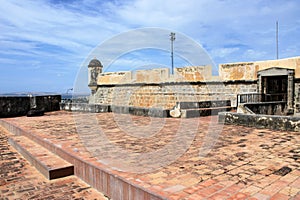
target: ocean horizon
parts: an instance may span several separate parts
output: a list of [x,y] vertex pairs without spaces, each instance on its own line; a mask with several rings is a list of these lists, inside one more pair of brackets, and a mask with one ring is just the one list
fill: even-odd
[[20,97],[35,96],[39,96],[56,95],[61,95],[62,99],[67,99],[82,98],[87,97],[91,94],[87,93],[67,93],[49,92],[13,92],[9,93],[0,93],[0,97]]

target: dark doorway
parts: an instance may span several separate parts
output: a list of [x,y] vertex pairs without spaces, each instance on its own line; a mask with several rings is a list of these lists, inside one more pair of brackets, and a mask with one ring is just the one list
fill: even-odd
[[285,102],[287,106],[286,111],[287,113],[292,114],[294,111],[294,80],[295,70],[293,69],[283,68],[277,67],[273,67],[267,69],[261,70],[257,72],[258,78],[258,90],[261,96],[261,101],[273,101]]
[[264,100],[267,101],[287,101],[288,77],[287,75],[282,75],[284,76],[265,76],[263,78],[262,76],[264,85],[263,83]]

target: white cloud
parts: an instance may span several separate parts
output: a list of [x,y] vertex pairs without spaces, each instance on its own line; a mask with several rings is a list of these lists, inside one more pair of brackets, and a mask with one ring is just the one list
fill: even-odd
[[233,47],[235,48],[220,48],[212,50],[211,53],[213,57],[219,57],[223,58],[229,56],[231,56],[229,55],[239,50],[239,48],[237,47]]
[[[247,57],[248,61],[252,61],[263,60],[263,59],[265,56],[266,54],[267,56],[267,52],[263,51],[257,51],[256,49],[256,51],[252,49],[247,49],[249,50],[246,50],[244,54],[240,57],[243,57],[245,60]],[[275,57],[274,58],[275,60]]]
[[[12,67],[27,64],[35,64],[34,59],[44,66],[59,70],[57,63],[59,63],[62,71],[69,69],[76,71],[84,58],[89,55],[90,51],[99,44],[124,31],[132,30],[132,28],[157,27],[183,33],[193,38],[208,50],[216,62],[243,61],[261,59],[274,59],[275,23],[279,19],[280,33],[280,51],[284,57],[299,55],[300,47],[296,42],[300,34],[300,2],[291,0],[259,0],[255,1],[251,0],[240,1],[236,0],[192,0],[188,1],[170,0],[161,1],[157,0],[131,0],[123,1],[119,0],[111,1],[83,0],[74,1],[26,0],[14,0],[6,1],[2,0],[0,10],[0,67],[10,63]],[[176,53],[194,53],[187,44],[181,44],[179,39],[175,41]],[[128,41],[124,40],[111,45],[106,53],[118,52],[119,45],[126,46]],[[160,41],[168,47],[170,41],[164,39]],[[131,43],[139,43],[134,38],[130,38]],[[96,56],[102,57],[106,55],[100,54]],[[103,60],[104,64],[110,61]],[[67,80],[69,85],[72,80]]]

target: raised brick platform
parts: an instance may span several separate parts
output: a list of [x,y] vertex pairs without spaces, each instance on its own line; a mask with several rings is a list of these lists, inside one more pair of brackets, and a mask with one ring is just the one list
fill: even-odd
[[43,147],[37,144],[26,137],[24,136],[15,136],[10,138],[9,139],[9,143],[35,167],[49,180],[59,178],[65,177],[74,174],[74,166],[68,162],[62,159],[56,155],[52,153]]
[[[292,132],[255,129],[256,128],[227,125],[222,128],[222,132],[218,135],[214,135],[219,125],[215,116],[188,119],[166,118],[161,129],[154,135],[148,138],[139,138],[129,134],[134,131],[146,132],[151,119],[146,117],[109,113],[90,114],[85,113],[60,112],[46,113],[46,116],[30,118],[22,117],[17,118],[1,119],[0,124],[15,134],[26,135],[75,165],[75,175],[79,177],[112,199],[170,199],[174,200],[183,199],[192,199],[196,200],[205,199],[300,199],[300,193],[299,134]],[[159,149],[170,143],[182,124],[182,132],[177,132],[180,136],[195,130],[195,136],[192,143],[184,154],[168,165],[146,173],[134,173],[117,171],[114,167],[119,165],[109,165],[100,162],[110,153],[115,153],[119,152],[117,148],[108,148],[99,152],[98,158],[94,157],[88,152],[80,137],[84,135],[88,136],[86,144],[93,146],[97,138],[90,134],[98,128],[104,132],[111,143],[119,147],[135,153],[145,153]],[[135,163],[144,168],[149,166],[150,160],[141,161],[127,155],[123,157],[117,157],[119,163]],[[199,155],[203,143],[210,144],[216,141],[210,152],[204,157]],[[169,154],[155,158],[155,162],[160,163],[169,158]],[[74,114],[77,120],[83,120],[78,124],[74,123]],[[95,124],[90,120],[92,116],[97,120]],[[127,123],[126,118],[131,118],[132,124]],[[179,144],[173,152],[183,147]],[[151,130],[157,126],[152,122]],[[194,130],[192,125],[199,123]],[[81,128],[80,135],[77,128]]]
[[84,182],[74,175],[52,180],[49,180],[40,173],[21,155],[8,143],[8,138],[12,137],[13,135],[0,126],[0,200],[20,199],[25,200],[33,199],[31,200],[44,199],[64,199],[89,200],[93,199],[102,200],[109,200],[105,196]]

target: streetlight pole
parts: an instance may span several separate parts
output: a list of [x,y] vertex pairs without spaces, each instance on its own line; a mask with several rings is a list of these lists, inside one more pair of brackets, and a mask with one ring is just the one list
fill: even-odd
[[170,35],[171,45],[171,67],[172,65],[171,71],[173,75],[174,73],[174,62],[173,47],[173,43],[175,39],[175,33],[173,32],[172,31]]
[[276,57],[278,60],[279,56],[278,43],[278,21],[276,21]]

